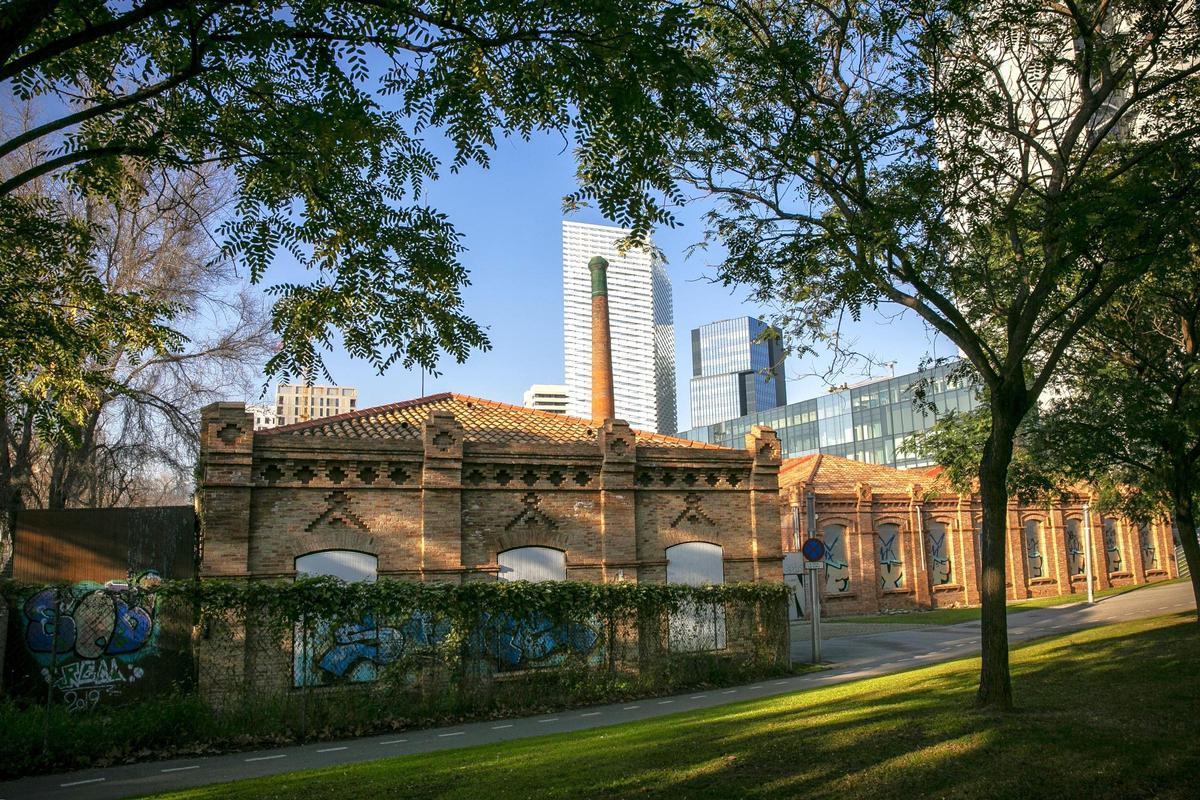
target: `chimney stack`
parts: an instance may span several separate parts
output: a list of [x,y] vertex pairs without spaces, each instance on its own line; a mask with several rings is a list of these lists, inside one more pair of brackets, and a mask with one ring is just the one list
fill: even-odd
[[589,262],[592,291],[592,416],[595,421],[602,421],[615,418],[615,404],[613,388],[613,374],[611,348],[611,341],[606,274],[608,263],[603,257],[595,256]]

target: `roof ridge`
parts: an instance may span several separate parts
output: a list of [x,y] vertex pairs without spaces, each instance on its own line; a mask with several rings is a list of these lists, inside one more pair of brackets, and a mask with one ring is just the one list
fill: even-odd
[[289,433],[331,423],[356,419],[373,414],[386,413],[427,403],[453,398],[453,393],[443,392],[402,401],[358,409],[341,414],[328,417],[319,417],[287,425],[264,429],[257,432],[270,434],[281,433]]

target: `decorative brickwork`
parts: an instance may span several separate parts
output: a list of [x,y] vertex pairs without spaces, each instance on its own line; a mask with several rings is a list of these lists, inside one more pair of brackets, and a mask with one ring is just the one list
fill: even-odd
[[[667,547],[695,540],[722,546],[725,581],[782,580],[778,497],[779,441],[768,429],[756,429],[745,450],[732,450],[634,430],[618,419],[592,422],[459,395],[437,396],[253,433],[250,416],[241,404],[218,403],[203,409],[200,496],[203,542],[202,577],[291,578],[297,557],[321,551],[348,550],[376,556],[379,577],[446,582],[496,580],[499,552],[537,545],[563,551],[569,580],[665,582]],[[252,652],[253,632],[240,629],[232,641],[205,640],[200,648],[202,685],[213,685],[215,669],[266,687],[291,687],[290,664]]]

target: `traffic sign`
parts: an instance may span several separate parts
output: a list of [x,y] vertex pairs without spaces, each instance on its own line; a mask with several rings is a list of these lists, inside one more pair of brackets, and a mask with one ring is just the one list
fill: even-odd
[[808,538],[801,547],[801,551],[807,561],[812,562],[819,562],[824,560],[825,552],[825,547],[822,540],[815,538]]

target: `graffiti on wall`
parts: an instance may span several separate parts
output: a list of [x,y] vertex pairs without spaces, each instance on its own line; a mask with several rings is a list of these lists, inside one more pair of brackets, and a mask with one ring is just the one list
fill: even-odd
[[881,524],[876,534],[878,546],[878,552],[881,587],[885,589],[896,589],[902,587],[903,577],[903,564],[899,554],[899,526],[892,524]]
[[153,595],[146,592],[162,580],[155,571],[146,571],[127,584],[103,586],[93,582],[84,582],[60,589],[46,588],[32,595],[23,606],[26,647],[41,669],[42,678],[61,693],[63,702],[71,712],[91,709],[104,697],[119,694],[124,687],[141,679],[145,672],[138,662],[155,651],[155,604]]
[[596,650],[601,637],[590,626],[576,622],[557,623],[541,613],[525,616],[500,615],[490,620],[496,635],[488,638],[486,648],[501,670],[513,670],[560,666],[570,657],[587,657]]
[[359,621],[333,625],[322,620],[313,625],[306,642],[302,630],[296,631],[294,682],[296,686],[370,682],[379,678],[379,669],[435,647],[445,640],[450,626],[446,620],[434,621],[426,612],[415,612],[400,626],[378,625],[370,614]]
[[1144,570],[1158,569],[1157,550],[1154,540],[1153,534],[1149,526],[1145,524],[1139,525],[1140,547],[1142,553],[1143,565]]
[[1028,575],[1029,580],[1044,577],[1044,558],[1041,552],[1041,523],[1036,520],[1027,520],[1025,527],[1025,541]]
[[1080,521],[1071,519],[1065,521],[1065,534],[1069,575],[1083,575],[1085,571],[1085,555],[1080,534]]
[[1109,573],[1116,573],[1122,570],[1122,561],[1115,521],[1106,518],[1103,525],[1103,538],[1105,549],[1106,568]]
[[845,535],[846,530],[843,525],[826,525],[821,534],[826,547],[825,559],[826,593],[839,594],[848,592],[850,579],[849,574]]
[[951,583],[952,570],[947,537],[947,529],[945,524],[938,522],[931,522],[928,527],[926,538],[927,554],[930,565],[931,580],[934,585],[943,585]]

